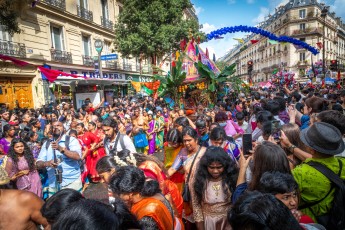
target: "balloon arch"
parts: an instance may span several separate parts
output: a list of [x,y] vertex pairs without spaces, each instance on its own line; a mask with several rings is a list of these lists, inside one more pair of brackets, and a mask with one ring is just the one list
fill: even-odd
[[311,52],[312,54],[316,55],[320,52],[319,51],[318,49],[300,40],[291,37],[285,36],[279,36],[279,37],[274,34],[260,28],[240,25],[240,26],[225,27],[211,32],[207,35],[208,40],[212,40],[212,39],[220,37],[220,36],[228,33],[243,32],[247,32],[257,34],[259,34],[272,40],[279,42],[284,42],[291,43],[295,45],[299,46]]

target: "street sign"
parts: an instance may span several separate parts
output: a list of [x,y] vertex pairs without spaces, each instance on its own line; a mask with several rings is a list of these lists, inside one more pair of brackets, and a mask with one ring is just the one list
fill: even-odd
[[109,54],[107,55],[101,55],[101,60],[103,61],[110,60],[114,60],[118,59],[118,55],[116,54]]
[[101,53],[103,48],[103,41],[99,39],[96,39],[94,44],[95,46],[96,51],[99,53]]

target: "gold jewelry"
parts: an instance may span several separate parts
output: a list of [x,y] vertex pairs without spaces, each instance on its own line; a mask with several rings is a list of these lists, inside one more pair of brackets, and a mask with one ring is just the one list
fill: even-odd
[[212,189],[216,192],[215,193],[217,197],[219,195],[219,191],[221,187],[221,185],[219,184],[214,184],[216,185],[212,185]]

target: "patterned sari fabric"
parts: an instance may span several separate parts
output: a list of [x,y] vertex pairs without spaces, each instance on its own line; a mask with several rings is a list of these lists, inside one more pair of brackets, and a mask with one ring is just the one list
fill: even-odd
[[[177,148],[170,147],[169,148],[168,143],[165,143],[164,151],[165,153],[165,157],[164,162],[165,166],[167,169],[171,167],[174,161],[178,154],[181,150],[183,146],[182,145]],[[184,172],[180,172],[184,170],[182,169],[173,174],[170,178],[170,180],[176,184],[181,194],[182,194],[184,183]]]
[[167,207],[160,201],[156,199],[152,198],[144,198],[144,199],[136,203],[132,206],[131,211],[137,218],[139,221],[143,218],[145,217],[149,217],[153,219],[156,223],[159,229],[162,230],[169,230],[174,228],[173,219],[173,218]]
[[159,149],[163,149],[164,145],[164,125],[165,127],[164,117],[161,116],[156,118],[156,124],[155,126],[156,130],[160,130],[156,135],[156,148]]
[[[148,136],[148,143],[149,145],[148,144],[149,149],[148,150],[148,154],[151,155],[155,152],[156,144],[156,133],[151,133],[153,134],[148,135],[151,136],[151,140]],[[150,133],[154,131],[155,127],[155,122],[153,119],[150,123],[149,121],[149,126],[148,133]]]

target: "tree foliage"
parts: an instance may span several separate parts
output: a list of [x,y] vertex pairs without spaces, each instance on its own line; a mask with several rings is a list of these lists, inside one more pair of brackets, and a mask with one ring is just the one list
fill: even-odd
[[184,38],[188,37],[189,29],[193,33],[194,37],[201,36],[201,39],[205,39],[205,35],[199,32],[199,25],[197,21],[193,19],[183,20],[183,12],[184,10],[192,7],[190,0],[151,0],[147,1],[139,0],[123,0],[123,11],[120,13],[118,21],[115,28],[115,45],[120,53],[125,56],[138,56],[143,55],[146,57],[162,56],[172,50],[177,50],[179,46],[179,41]]
[[4,25],[3,26],[4,31],[7,31],[11,36],[15,33],[20,33],[21,31],[18,24],[17,20],[20,15],[22,10],[27,6],[28,2],[28,0],[0,0],[0,25]]

